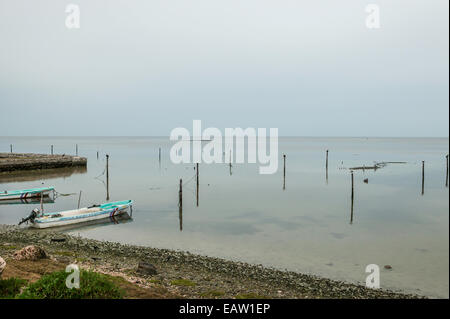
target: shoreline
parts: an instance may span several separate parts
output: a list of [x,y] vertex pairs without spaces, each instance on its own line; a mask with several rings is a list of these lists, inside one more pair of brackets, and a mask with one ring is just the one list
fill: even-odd
[[[166,249],[162,249],[95,240],[54,232],[44,232],[34,231],[10,225],[0,225],[0,255],[8,262],[14,251],[29,245],[36,245],[44,248],[54,260],[67,265],[73,263],[77,264],[81,267],[123,278],[127,281],[147,290],[164,289],[168,292],[167,298],[179,297],[188,299],[207,298],[260,298],[318,299],[322,298],[361,299],[386,298],[393,299],[425,298],[427,297],[381,289],[370,289],[361,285],[329,279],[312,275],[286,271],[250,264]],[[150,263],[156,270],[156,274],[144,275],[137,271],[139,262]]]

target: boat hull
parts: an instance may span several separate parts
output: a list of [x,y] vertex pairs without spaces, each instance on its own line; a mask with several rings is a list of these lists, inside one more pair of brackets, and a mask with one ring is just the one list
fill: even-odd
[[[88,212],[88,208],[83,208],[83,209],[59,213],[63,216],[53,219],[51,218],[37,218],[31,223],[31,227],[36,228],[46,228],[59,227],[68,225],[72,225],[92,221],[108,218],[121,215],[127,213],[131,213],[132,207],[131,200],[129,204],[117,206],[113,206],[110,208],[92,212]],[[84,213],[76,214],[77,211],[87,211]],[[50,216],[55,213],[46,215]],[[67,216],[63,215],[67,213]]]
[[50,196],[50,194],[54,192],[54,188],[45,188],[41,189],[37,189],[18,191],[0,193],[0,201],[5,200],[25,200],[29,198],[35,198],[46,197]]

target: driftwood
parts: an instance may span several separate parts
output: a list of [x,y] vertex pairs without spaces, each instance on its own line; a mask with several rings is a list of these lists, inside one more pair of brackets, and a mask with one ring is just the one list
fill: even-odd
[[87,166],[87,159],[83,157],[64,155],[50,155],[42,154],[20,153],[0,153],[0,172],[7,172],[23,170],[44,169],[80,166]]
[[384,167],[388,165],[389,164],[405,164],[408,162],[378,162],[380,163],[376,163],[372,166],[361,166],[349,168],[351,170],[376,170]]

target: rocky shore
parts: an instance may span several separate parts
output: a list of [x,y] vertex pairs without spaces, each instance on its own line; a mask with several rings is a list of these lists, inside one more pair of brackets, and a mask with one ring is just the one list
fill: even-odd
[[0,255],[8,263],[15,251],[28,245],[36,245],[43,248],[55,262],[66,265],[74,263],[84,268],[120,277],[144,290],[134,297],[177,298],[367,298],[422,298],[422,297],[379,289],[369,289],[363,286],[292,272],[276,270],[255,265],[196,255],[184,252],[127,245],[111,242],[92,240],[54,232],[39,232],[14,226],[0,225]]

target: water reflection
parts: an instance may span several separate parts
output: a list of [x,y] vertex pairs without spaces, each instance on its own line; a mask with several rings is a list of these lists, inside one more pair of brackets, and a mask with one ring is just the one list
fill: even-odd
[[118,216],[107,217],[102,219],[90,221],[85,222],[77,224],[60,226],[56,227],[46,228],[41,229],[29,228],[28,231],[51,232],[57,231],[62,233],[67,232],[88,231],[98,229],[103,227],[108,226],[123,224],[130,223],[134,221],[132,217],[126,213]]
[[23,182],[29,181],[44,180],[59,178],[66,178],[70,177],[75,174],[83,174],[87,173],[87,167],[83,166],[77,166],[73,167],[49,169],[36,170],[22,171],[4,172],[0,172],[0,183]]
[[[9,205],[28,204],[32,204],[37,205],[35,204],[40,204],[41,200],[40,198],[27,198],[25,199],[18,199],[4,200],[0,201],[0,205]],[[42,202],[45,204],[50,203],[54,203],[54,199],[51,198],[47,196],[46,196],[42,198]]]

